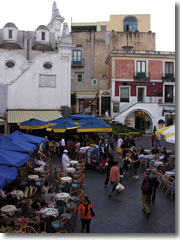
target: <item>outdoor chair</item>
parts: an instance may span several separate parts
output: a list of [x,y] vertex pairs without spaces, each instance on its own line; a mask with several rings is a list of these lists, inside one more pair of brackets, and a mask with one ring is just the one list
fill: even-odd
[[147,169],[148,161],[148,159],[143,157],[141,157],[140,160],[140,169],[141,169],[143,165],[145,167],[145,171]]
[[83,190],[82,189],[78,189],[70,193],[70,201],[76,202],[79,206],[79,204],[80,202],[83,194]]
[[66,230],[65,223],[66,225],[67,220],[67,216],[63,217],[60,216],[59,220],[55,221],[53,221],[51,222],[51,226],[55,231],[59,231]]
[[60,179],[54,179],[56,186],[56,190],[55,191],[59,193],[61,191],[65,188],[66,184],[65,186],[65,183],[62,183]]
[[171,193],[171,195],[170,199],[171,201],[174,193],[175,195],[175,179],[170,177],[168,182],[167,183],[167,190],[165,194],[166,197],[167,193]]
[[163,175],[163,185],[161,190],[162,192],[165,187],[167,188],[168,187],[169,175],[165,175],[167,174]]
[[66,223],[70,224],[72,228],[72,231],[74,231],[74,226],[73,225],[77,226],[76,225],[74,218],[75,212],[76,214],[77,207],[75,207],[73,211],[72,209],[72,212],[66,213],[64,213],[60,216],[63,217],[67,217],[67,222]]

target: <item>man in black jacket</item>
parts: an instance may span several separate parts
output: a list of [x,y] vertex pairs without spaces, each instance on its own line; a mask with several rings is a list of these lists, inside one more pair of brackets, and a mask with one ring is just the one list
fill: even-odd
[[129,138],[129,148],[133,147],[131,146],[136,146],[136,145],[132,137],[132,135],[130,135]]
[[153,197],[154,192],[154,188],[152,180],[149,176],[149,172],[147,171],[145,171],[144,174],[144,178],[141,184],[142,196],[142,204],[144,208],[142,210],[145,214],[146,212],[147,219],[150,215],[150,211],[148,207],[149,199],[151,196],[152,195]]

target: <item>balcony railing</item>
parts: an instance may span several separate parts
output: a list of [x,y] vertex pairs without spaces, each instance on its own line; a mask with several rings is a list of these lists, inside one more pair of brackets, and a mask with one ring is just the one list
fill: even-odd
[[146,73],[137,73],[136,76],[134,72],[134,80],[137,81],[150,81],[150,73],[149,71],[148,76],[147,78]]
[[73,61],[72,59],[71,63],[71,66],[74,67],[84,67],[84,59],[80,60],[82,61]]
[[163,74],[162,75],[162,80],[165,81],[175,82],[175,77],[174,73],[165,73]]

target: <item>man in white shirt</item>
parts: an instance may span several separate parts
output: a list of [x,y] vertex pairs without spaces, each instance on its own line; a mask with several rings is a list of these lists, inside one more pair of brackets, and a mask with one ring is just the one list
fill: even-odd
[[62,137],[61,142],[61,152],[63,152],[65,148],[65,141],[64,137]]
[[118,136],[117,144],[117,148],[118,156],[117,158],[121,158],[122,152],[122,147],[121,147],[123,143],[122,137],[121,139],[119,134]]
[[70,167],[70,160],[67,154],[68,154],[68,152],[66,149],[62,152],[64,152],[62,156],[62,168],[64,169],[68,167],[69,165]]

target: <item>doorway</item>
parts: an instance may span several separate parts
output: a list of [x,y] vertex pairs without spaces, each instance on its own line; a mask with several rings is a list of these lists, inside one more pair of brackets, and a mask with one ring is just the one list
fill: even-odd
[[145,90],[145,88],[143,87],[138,87],[138,102],[144,102]]
[[101,97],[101,115],[104,115],[107,110],[109,110],[109,117],[111,112],[110,109],[110,97]]

